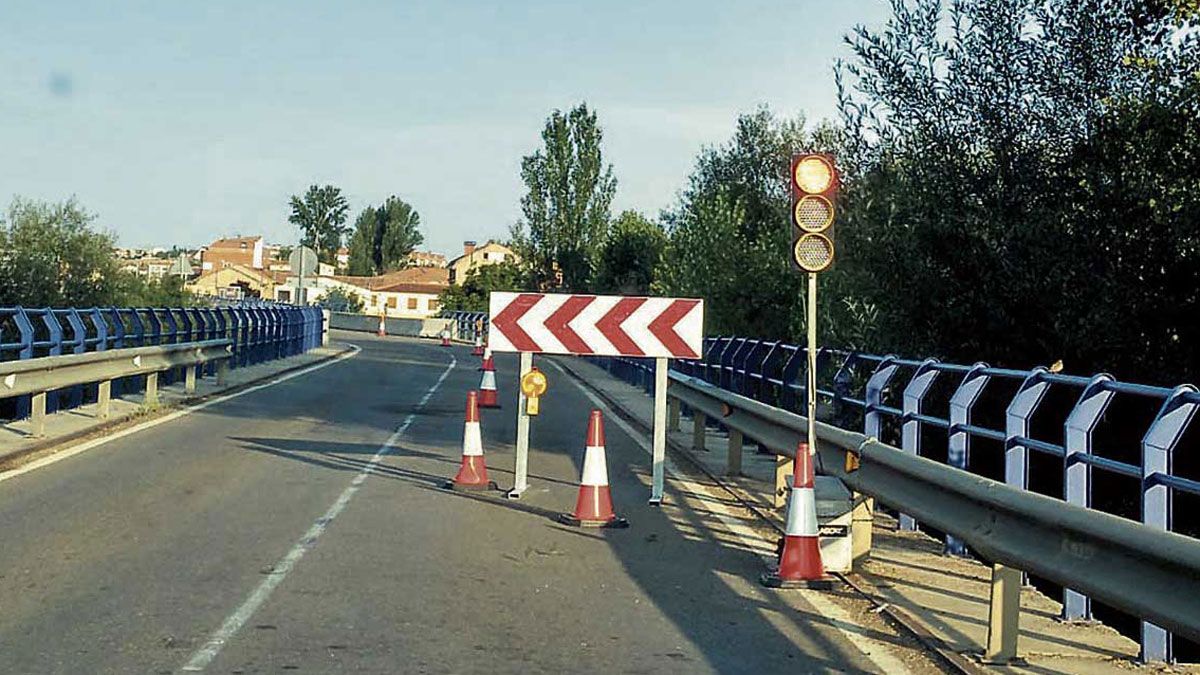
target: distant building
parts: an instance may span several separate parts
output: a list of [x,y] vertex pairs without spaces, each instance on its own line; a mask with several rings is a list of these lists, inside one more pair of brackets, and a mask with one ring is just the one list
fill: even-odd
[[198,295],[226,299],[262,298],[276,298],[276,287],[286,283],[287,273],[270,272],[238,264],[229,264],[218,268],[205,271],[197,278],[185,285],[186,290]]
[[[315,302],[335,288],[359,297],[363,303],[363,313],[376,316],[384,314],[390,317],[405,318],[427,318],[435,316],[441,311],[440,295],[448,286],[448,271],[443,268],[418,268],[414,267],[378,276],[347,276],[325,275],[305,279],[306,298],[309,303]],[[296,292],[297,277],[292,275],[275,288],[274,298],[283,302],[292,302]]]
[[447,261],[446,256],[431,252],[414,251],[409,254],[408,260],[410,265],[414,267],[435,267],[442,268],[446,267]]
[[169,259],[147,256],[138,258],[121,260],[118,269],[142,277],[153,280],[160,280],[169,273],[174,262]]
[[477,246],[475,241],[464,241],[464,253],[447,264],[449,275],[449,283],[456,285],[464,283],[470,270],[488,265],[506,262],[519,262],[519,257],[509,248],[501,244],[491,241],[481,246]]
[[262,236],[219,239],[210,244],[202,254],[201,269],[205,272],[218,270],[235,265],[258,270],[264,270],[265,252]]
[[335,254],[335,266],[338,271],[344,271],[348,268],[350,252],[347,247],[340,247]]

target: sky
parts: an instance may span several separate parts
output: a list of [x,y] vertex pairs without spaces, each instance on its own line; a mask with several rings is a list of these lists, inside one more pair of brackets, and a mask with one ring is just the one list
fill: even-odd
[[654,216],[674,202],[702,148],[728,141],[738,114],[766,104],[779,115],[821,119],[835,115],[834,62],[850,55],[841,38],[857,23],[877,28],[889,15],[886,0],[760,2],[744,0],[542,2],[226,0],[175,2],[3,0],[0,4],[0,205],[17,195],[54,202],[74,195],[123,246],[201,245],[221,236],[263,234],[270,243],[293,244],[299,233],[287,222],[288,198],[315,183],[339,185],[350,201],[350,223],[359,210],[394,194],[414,205],[421,214],[427,249],[455,255],[466,239],[504,238],[520,216],[520,160],[538,148],[540,130],[551,111],[586,102],[597,111],[604,134],[604,152],[619,181],[613,214],[630,207]]

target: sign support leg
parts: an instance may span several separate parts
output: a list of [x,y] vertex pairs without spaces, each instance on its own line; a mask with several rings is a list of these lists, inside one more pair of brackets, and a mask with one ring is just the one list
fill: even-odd
[[665,454],[667,423],[667,416],[668,358],[656,357],[655,363],[654,417],[653,424],[652,467],[652,493],[649,501],[653,506],[662,503],[664,491],[665,469]]
[[[515,476],[513,488],[508,491],[505,496],[511,499],[518,499],[528,487],[528,459],[530,419],[526,412],[526,397],[518,386],[517,411],[517,434],[514,470]],[[532,352],[521,352],[519,356],[519,375],[522,379],[532,368],[533,358]]]

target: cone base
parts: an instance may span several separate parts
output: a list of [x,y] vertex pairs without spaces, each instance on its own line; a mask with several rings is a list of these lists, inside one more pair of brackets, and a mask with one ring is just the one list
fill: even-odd
[[443,488],[452,491],[488,491],[499,490],[497,483],[493,481],[489,481],[486,483],[460,483],[450,480],[443,484]]
[[804,579],[794,580],[781,578],[774,572],[761,574],[760,579],[761,585],[771,588],[786,589],[834,590],[838,584],[838,580],[833,577],[823,577],[816,579]]
[[629,527],[629,523],[626,519],[614,516],[611,520],[590,520],[577,518],[572,514],[563,513],[559,515],[558,519],[561,523],[576,527],[599,528],[622,529]]
[[502,407],[498,402],[494,403],[485,403],[481,402],[477,404],[479,408],[495,409],[499,409]]

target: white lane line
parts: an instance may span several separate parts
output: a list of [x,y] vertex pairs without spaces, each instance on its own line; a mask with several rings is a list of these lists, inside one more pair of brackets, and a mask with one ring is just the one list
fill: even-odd
[[224,395],[185,407],[169,414],[147,421],[100,438],[69,447],[8,471],[0,472],[0,482],[11,479],[77,455],[113,441],[142,431],[241,396],[258,391],[330,366],[355,356],[362,351],[357,345],[350,345],[351,349],[333,358],[275,378],[233,393]]
[[199,672],[205,670],[226,644],[269,597],[274,590],[287,576],[307,551],[315,547],[317,541],[331,523],[341,513],[382,459],[396,444],[456,365],[457,359],[451,354],[451,361],[436,381],[421,398],[417,406],[379,448],[366,467],[362,469],[323,515],[315,521],[312,525],[247,598],[222,624],[181,669],[186,672]]
[[[905,663],[894,655],[885,643],[861,632],[850,630],[844,627],[857,624],[848,612],[822,595],[819,591],[796,589],[797,593],[820,614],[830,619],[830,624],[852,645],[883,673],[892,674],[912,673]],[[766,563],[774,563],[774,544],[764,539],[740,520],[725,513],[724,509],[710,508],[710,512],[715,516],[749,548]],[[614,412],[608,404],[570,375],[559,364],[550,361],[561,374],[568,379],[596,406],[608,411],[606,422],[616,423],[625,434],[647,453],[652,455],[652,448],[648,440],[619,415]],[[721,497],[714,495],[708,487],[688,480],[668,456],[665,464],[674,481],[690,492],[706,495],[715,502],[709,506],[720,504]]]

